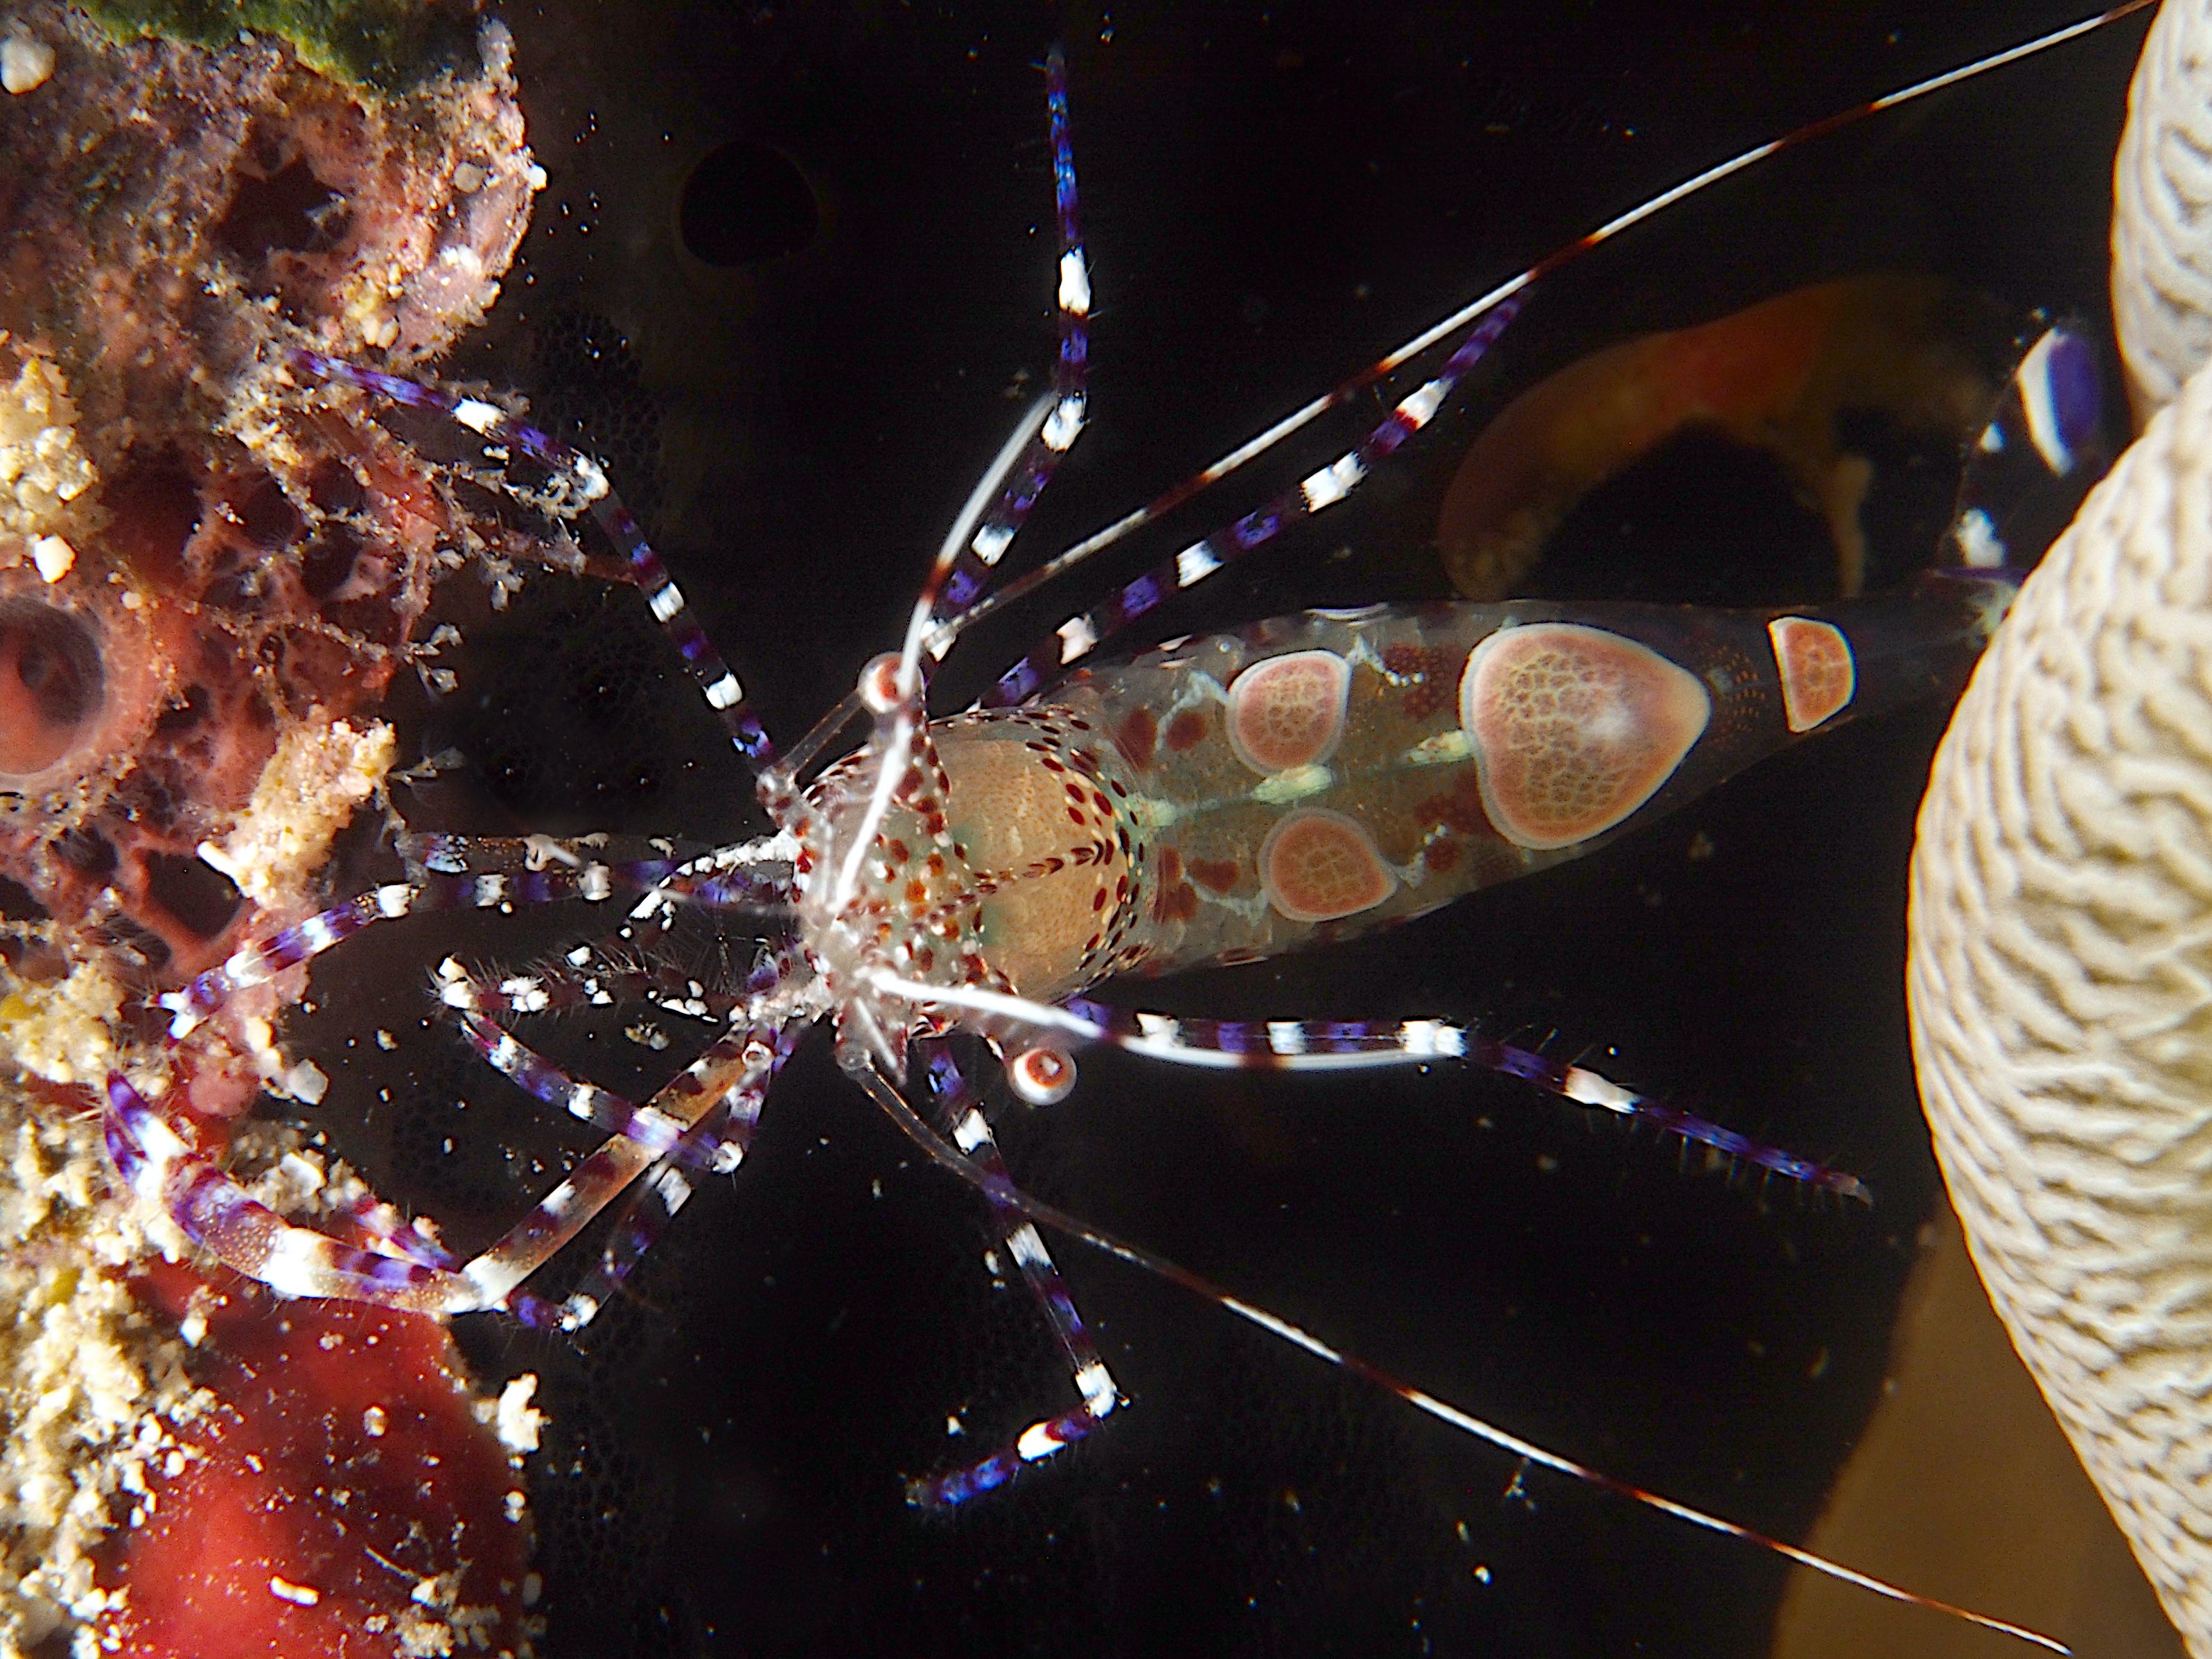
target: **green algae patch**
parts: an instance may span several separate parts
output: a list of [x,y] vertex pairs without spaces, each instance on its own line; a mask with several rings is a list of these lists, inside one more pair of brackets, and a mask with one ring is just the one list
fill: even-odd
[[439,0],[81,0],[86,13],[118,40],[149,37],[168,39],[213,48],[232,43],[242,31],[269,35],[288,42],[307,66],[337,81],[389,94],[407,91],[447,67],[467,62],[474,27],[474,6]]

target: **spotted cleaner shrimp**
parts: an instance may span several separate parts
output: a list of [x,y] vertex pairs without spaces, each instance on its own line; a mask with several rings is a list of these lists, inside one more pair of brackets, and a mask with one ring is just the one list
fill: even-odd
[[[487,1044],[495,1044],[495,1040],[493,1040],[493,1037],[487,1037]],[[1091,1066],[1091,1061],[1087,1060],[1083,1062],[1087,1066]],[[514,1061],[511,1061],[511,1068],[514,1068]],[[491,416],[487,416],[487,418],[491,418]],[[1093,197],[1095,197],[1095,192],[1093,192]],[[557,872],[556,872],[556,876],[557,876]],[[495,411],[493,411],[493,414],[495,414]],[[1349,623],[1346,625],[1349,626]],[[1092,1081],[1095,1082],[1095,1079]],[[1126,1086],[1126,1084],[1123,1085]],[[1139,1415],[1141,1416],[1141,1413]]]

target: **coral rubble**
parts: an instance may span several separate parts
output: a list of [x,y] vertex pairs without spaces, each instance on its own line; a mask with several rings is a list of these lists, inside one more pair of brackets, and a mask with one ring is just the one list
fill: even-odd
[[[351,392],[295,384],[287,354],[306,345],[404,368],[441,353],[493,303],[543,180],[526,144],[505,30],[453,9],[388,3],[325,9],[337,32],[308,40],[240,34],[232,6],[105,10],[114,34],[58,3],[19,9],[0,52],[0,1659],[57,1649],[216,1653],[210,1628],[240,1652],[525,1651],[526,1528],[505,1450],[462,1399],[445,1333],[401,1316],[272,1304],[259,1289],[194,1278],[175,1227],[110,1189],[93,1089],[112,1068],[168,1078],[167,1109],[214,1152],[264,1084],[312,1101],[321,1077],[277,1052],[270,1024],[304,976],[272,981],[168,1074],[149,999],[321,901],[318,875],[347,819],[380,796],[394,742],[377,708],[398,675],[441,676],[430,660],[452,637],[425,621],[439,580],[474,563],[496,578],[527,536]],[[264,1148],[271,1200],[312,1209],[348,1184],[293,1134]],[[361,1503],[397,1528],[362,1527]],[[269,6],[253,27],[288,27]]]

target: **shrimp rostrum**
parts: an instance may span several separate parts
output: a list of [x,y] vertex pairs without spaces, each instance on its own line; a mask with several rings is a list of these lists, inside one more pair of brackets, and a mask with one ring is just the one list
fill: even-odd
[[[1307,419],[1433,349],[1449,355],[1355,450],[1063,623],[966,713],[932,714],[931,677],[971,622],[1076,562],[1111,533],[1012,582],[999,573],[1024,517],[1085,424],[1091,292],[1078,223],[1062,64],[1047,64],[1058,215],[1060,349],[1052,389],[1017,427],[941,545],[897,647],[869,663],[854,690],[788,751],[781,751],[599,467],[500,407],[301,350],[290,370],[333,399],[368,398],[444,416],[477,434],[496,462],[526,457],[599,526],[755,775],[769,833],[696,856],[616,862],[590,843],[405,836],[410,874],[261,940],[167,997],[173,1046],[187,1044],[240,990],[293,970],[372,923],[428,910],[619,901],[633,924],[691,908],[763,945],[750,976],[724,994],[658,978],[649,957],[584,945],[532,972],[499,977],[443,968],[436,993],[483,1060],[544,1103],[611,1132],[521,1222],[472,1260],[453,1259],[424,1231],[386,1226],[345,1243],[261,1207],[164,1117],[153,1078],[110,1077],[107,1139],[122,1176],[210,1254],[285,1294],[349,1297],[441,1314],[501,1309],[533,1325],[573,1328],[589,1322],[705,1171],[741,1163],[778,1072],[811,1024],[831,1025],[838,1065],[932,1158],[978,1188],[1063,1351],[1078,1397],[963,1467],[911,1482],[914,1502],[939,1508],[971,1499],[1097,1429],[1123,1402],[1042,1242],[1040,1222],[1165,1274],[1322,1358],[1349,1366],[1469,1434],[1891,1595],[1916,1597],[1620,1483],[1506,1434],[1013,1186],[994,1144],[977,1054],[988,1050],[1024,1103],[1064,1097],[1085,1046],[1113,1045],[1169,1066],[1331,1071],[1457,1062],[1498,1070],[1595,1111],[1644,1121],[1753,1171],[1850,1199],[1866,1196],[1853,1176],[1750,1139],[1549,1054],[1447,1019],[1213,1021],[1126,1011],[1090,995],[1102,981],[1262,958],[1410,920],[1477,889],[1569,859],[1649,823],[1768,754],[1857,716],[1955,690],[2012,594],[2007,574],[1931,574],[1902,592],[1788,611],[1518,601],[1380,605],[1277,617],[1094,666],[1097,647],[1126,627],[1344,495],[1426,422],[1511,317],[1525,272],[1309,408]],[[632,997],[716,1023],[717,1038],[649,1100],[628,1101],[532,1051],[507,1028],[513,1015]],[[618,1199],[627,1206],[575,1290],[556,1301],[528,1290],[532,1274]],[[837,759],[834,744],[858,720],[866,741]]]

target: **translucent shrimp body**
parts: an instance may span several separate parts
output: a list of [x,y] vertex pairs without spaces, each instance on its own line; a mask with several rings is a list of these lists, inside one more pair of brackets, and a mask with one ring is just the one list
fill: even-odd
[[[771,788],[768,805],[796,842],[801,938],[842,1025],[890,1059],[909,1015],[870,991],[880,974],[917,986],[981,988],[1049,1005],[1111,975],[1251,960],[1413,918],[1475,890],[1588,852],[1811,731],[1922,697],[1961,678],[2009,599],[2005,578],[1939,577],[1901,593],[1801,613],[1522,602],[1376,607],[1277,618],[1082,672],[1047,702],[953,717],[918,732],[842,905],[835,892],[884,764],[872,744],[795,793]],[[945,1030],[963,1005],[919,1003],[923,1024]],[[1009,1029],[969,1004],[969,1024],[995,1039]]]

